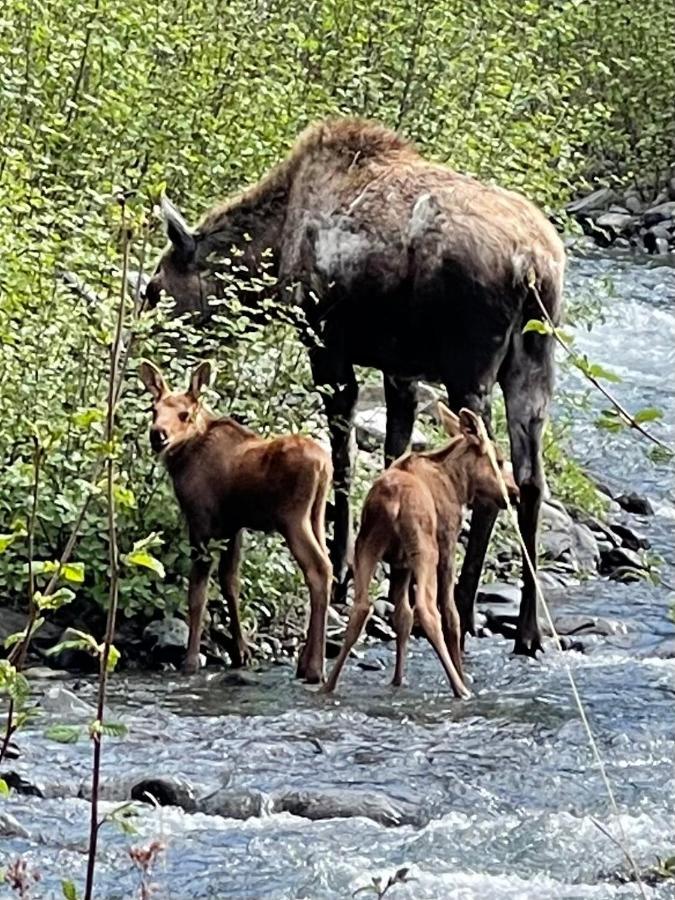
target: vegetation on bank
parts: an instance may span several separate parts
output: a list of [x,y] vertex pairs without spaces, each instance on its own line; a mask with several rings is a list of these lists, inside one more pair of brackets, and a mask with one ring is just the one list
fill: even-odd
[[[283,154],[301,127],[326,114],[355,114],[375,117],[402,130],[434,158],[525,192],[549,210],[556,209],[597,173],[656,179],[675,137],[671,87],[662,75],[675,66],[675,41],[667,28],[668,5],[662,0],[645,9],[628,2],[489,2],[480,4],[353,2],[310,3],[117,0],[8,1],[0,14],[0,102],[3,155],[0,159],[0,329],[2,378],[0,382],[0,587],[3,601],[19,602],[26,594],[26,534],[39,451],[40,483],[34,537],[36,591],[44,588],[92,489],[65,589],[76,592],[75,618],[103,607],[109,590],[103,461],[114,452],[118,468],[115,492],[121,553],[145,561],[122,570],[119,607],[126,616],[174,612],[184,603],[188,545],[166,478],[147,448],[147,404],[132,376],[123,388],[116,433],[125,436],[110,446],[104,441],[105,395],[121,257],[120,208],[114,195],[125,192],[133,266],[149,268],[164,240],[151,207],[164,187],[194,217],[215,199],[258,177]],[[319,398],[311,387],[306,359],[293,328],[271,315],[269,327],[250,324],[234,296],[207,331],[172,320],[165,309],[137,318],[131,296],[125,321],[131,370],[141,355],[159,360],[179,383],[194,360],[209,355],[218,362],[217,409],[240,415],[260,431],[298,429],[318,433],[323,427]],[[298,586],[298,575],[286,553],[251,542],[242,591],[261,627],[280,614]],[[547,451],[555,494],[587,508],[596,495],[554,440]]]

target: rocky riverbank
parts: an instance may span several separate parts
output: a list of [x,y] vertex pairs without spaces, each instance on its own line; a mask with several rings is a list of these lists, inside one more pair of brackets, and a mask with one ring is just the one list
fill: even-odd
[[576,199],[565,207],[567,214],[577,221],[584,232],[600,247],[613,247],[626,250],[633,249],[653,255],[661,255],[675,252],[675,170],[672,170],[665,179],[660,189],[655,190],[653,185],[633,185],[624,189],[602,187],[583,197]]

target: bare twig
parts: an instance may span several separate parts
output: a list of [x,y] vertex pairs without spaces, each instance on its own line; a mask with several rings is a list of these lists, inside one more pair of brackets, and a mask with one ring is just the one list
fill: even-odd
[[[631,428],[637,431],[653,443],[672,454],[675,452],[672,448],[644,428],[594,375],[577,366],[579,370],[593,386],[600,391],[616,410],[623,421]],[[548,325],[555,340],[575,363],[578,357],[561,336],[542,300],[535,283],[531,280],[529,285],[545,320]]]
[[119,553],[117,541],[116,518],[114,493],[115,465],[112,445],[115,431],[116,399],[118,395],[118,372],[122,347],[127,275],[129,255],[129,240],[126,228],[126,201],[121,195],[119,201],[122,207],[123,261],[120,296],[115,331],[112,345],[109,377],[105,437],[108,450],[106,465],[110,574],[108,614],[101,656],[96,721],[91,731],[93,745],[90,835],[84,900],[92,899],[99,826],[98,819],[98,809],[102,740],[102,726],[104,718],[110,652],[114,634],[118,600],[119,572]]

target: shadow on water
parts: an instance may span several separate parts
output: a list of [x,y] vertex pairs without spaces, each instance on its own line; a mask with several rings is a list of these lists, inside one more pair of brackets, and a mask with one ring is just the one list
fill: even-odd
[[[243,820],[168,807],[142,810],[135,839],[105,826],[98,881],[101,898],[137,897],[138,880],[129,863],[127,847],[159,837],[167,844],[155,870],[156,896],[166,898],[346,898],[373,877],[408,865],[416,880],[390,891],[396,898],[496,898],[611,898],[636,896],[634,886],[620,884],[612,875],[627,868],[619,850],[596,828],[594,817],[616,834],[615,821],[570,695],[566,665],[573,671],[608,768],[632,850],[643,866],[675,850],[675,690],[672,623],[666,618],[670,595],[666,587],[593,581],[550,596],[558,614],[589,613],[624,622],[626,634],[584,638],[586,652],[561,655],[550,647],[540,662],[511,657],[510,644],[499,638],[470,641],[468,665],[475,697],[464,703],[453,701],[427,645],[414,641],[406,688],[389,688],[393,655],[391,646],[370,647],[365,658],[384,663],[386,670],[361,671],[352,661],[336,694],[329,698],[295,682],[290,667],[280,666],[239,678],[210,672],[187,679],[173,675],[116,678],[110,695],[113,714],[131,727],[124,742],[106,742],[102,793],[112,804],[140,777],[173,776],[189,784],[197,798],[221,788],[262,793],[261,815]],[[594,255],[571,263],[570,291],[601,290],[607,273],[615,280],[604,323],[576,338],[592,360],[620,369],[625,379],[615,390],[630,407],[659,406],[666,414],[660,433],[672,443],[674,415],[672,365],[675,342],[675,269]],[[85,867],[87,803],[90,750],[87,742],[63,747],[43,737],[47,714],[24,734],[18,770],[43,789],[45,799],[12,795],[4,807],[25,830],[23,834],[0,834],[2,860],[26,854],[43,874],[39,897],[59,896],[60,877],[81,881]],[[628,434],[609,439],[592,426],[592,413],[573,426],[574,452],[596,476],[617,489],[647,492],[658,514],[640,524],[664,559],[664,581],[673,581],[673,488],[669,466],[646,464],[645,447]],[[341,798],[340,816],[315,820],[274,810],[273,798],[289,791]],[[364,815],[344,815],[350,804],[383,800],[412,812],[410,823],[390,828]],[[93,700],[94,684],[84,681],[77,691],[85,703]],[[664,885],[647,888],[649,897],[668,898],[673,890]],[[572,386],[572,374],[562,375],[565,386]]]

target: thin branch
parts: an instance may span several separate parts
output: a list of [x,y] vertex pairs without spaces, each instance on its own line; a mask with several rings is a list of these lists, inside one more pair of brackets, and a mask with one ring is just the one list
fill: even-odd
[[[655,436],[642,426],[620,402],[616,399],[598,379],[588,372],[578,366],[577,367],[590,383],[594,385],[613,406],[627,425],[636,430],[653,443],[672,454],[675,452],[672,448]],[[560,334],[542,300],[539,291],[534,283],[530,282],[529,286],[548,325],[555,340],[575,363],[578,357],[564,340]]]

